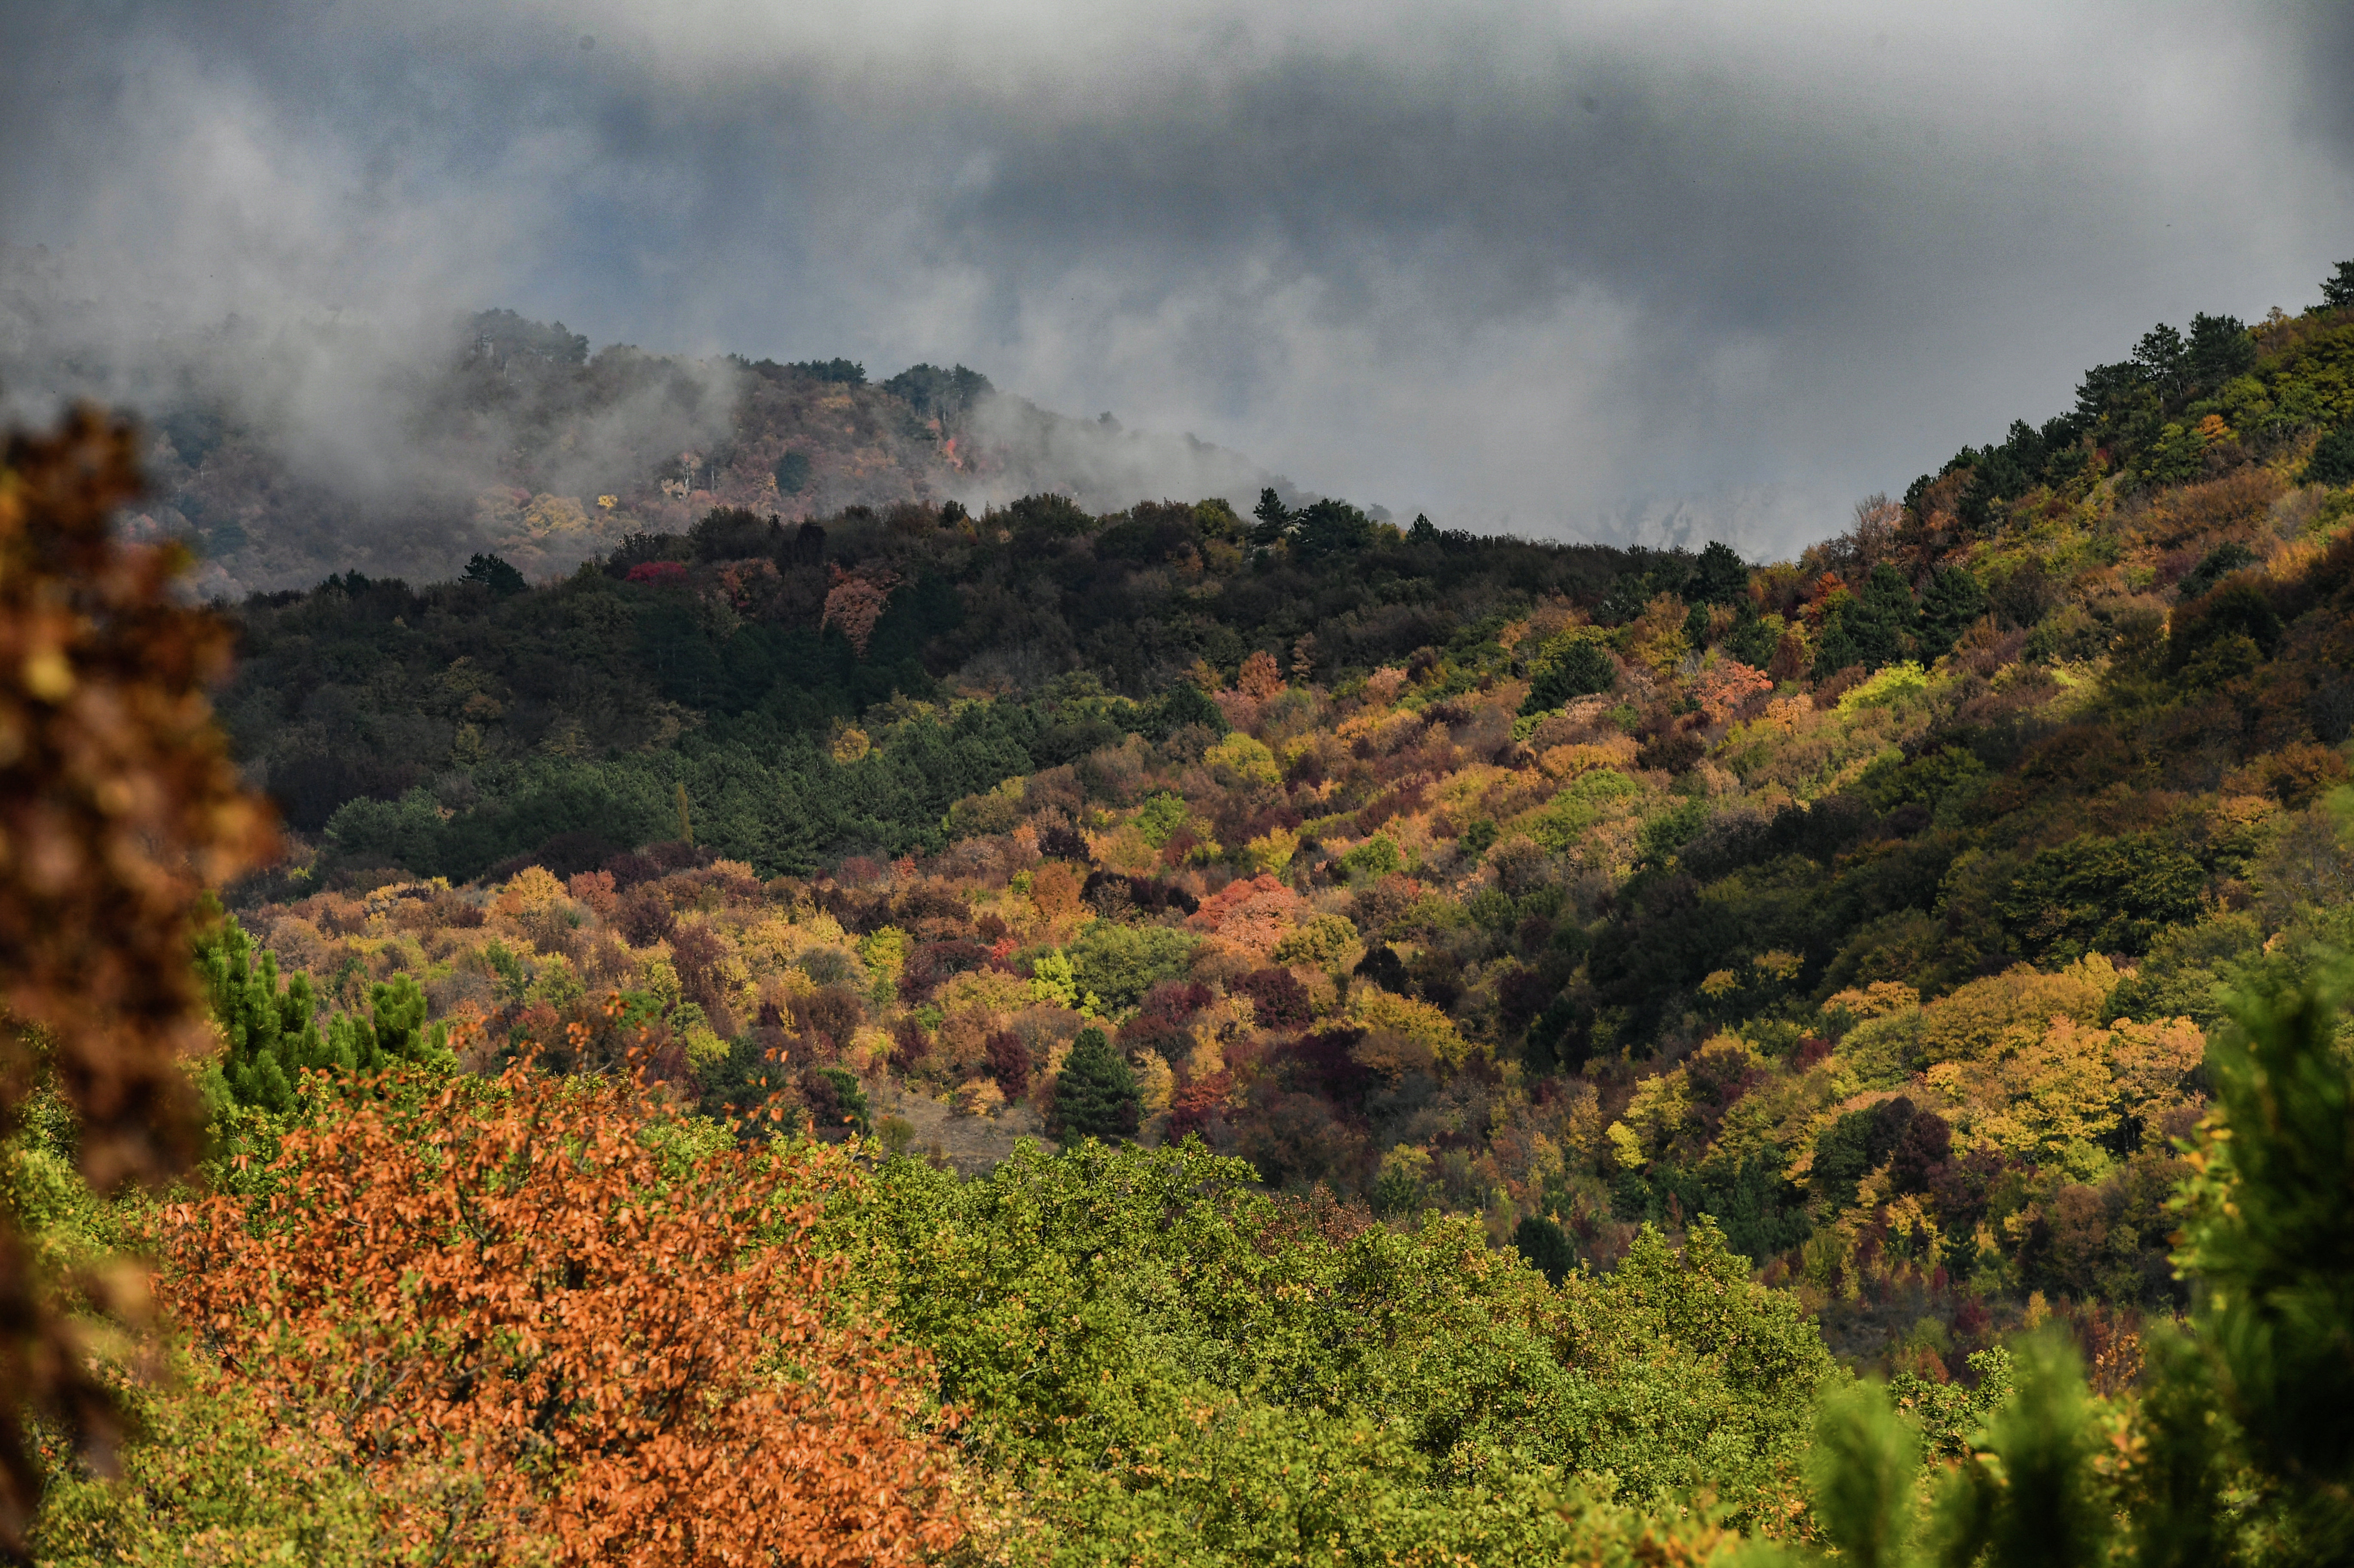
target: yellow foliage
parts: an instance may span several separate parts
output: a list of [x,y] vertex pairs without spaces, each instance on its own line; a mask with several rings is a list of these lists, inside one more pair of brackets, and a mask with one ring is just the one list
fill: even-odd
[[1441,1061],[1451,1066],[1460,1065],[1473,1050],[1446,1013],[1426,1002],[1403,997],[1371,985],[1361,985],[1352,991],[1349,1007],[1351,1019],[1371,1030],[1389,1030],[1427,1046]]
[[1839,713],[1845,715],[1864,708],[1886,705],[1925,690],[1927,682],[1921,665],[1915,662],[1904,661],[1885,667],[1840,696],[1836,705]]
[[528,991],[529,1001],[551,1006],[560,1012],[567,1010],[586,994],[586,986],[568,959],[560,952],[541,958]]
[[2065,1017],[2083,1022],[2092,1022],[2118,978],[2107,959],[2095,955],[2058,974],[2046,974],[2021,964],[2000,975],[1968,983],[1922,1009],[1918,1045],[1932,1061],[1971,1060],[1988,1054],[2007,1041],[2038,1037],[2053,1018]]
[[1384,755],[1393,752],[1421,731],[1422,722],[1417,714],[1403,711],[1376,712],[1369,710],[1351,715],[1334,728],[1334,740],[1350,747],[1360,741],[1368,741],[1373,750]]
[[1124,825],[1108,833],[1090,833],[1086,836],[1094,860],[1106,869],[1127,875],[1150,875],[1160,868],[1161,853],[1133,823]]
[[1017,1012],[1033,1004],[1032,986],[1026,979],[1002,970],[986,969],[958,973],[942,983],[935,996],[937,1003],[948,1016],[975,1012],[995,1017]]
[[1278,964],[1306,964],[1322,968],[1338,960],[1357,941],[1355,927],[1341,916],[1320,915],[1285,933],[1275,944],[1272,956]]
[[907,933],[895,926],[886,925],[856,943],[858,954],[868,969],[896,980],[903,967],[911,944]]
[[2038,1038],[2022,1044],[1998,1064],[1987,1064],[1966,1088],[1979,1105],[1967,1108],[1962,1119],[1967,1131],[2006,1152],[2028,1156],[2048,1149],[2091,1140],[2115,1122],[2111,1108],[2115,1098],[2105,1054],[2108,1032],[2084,1028],[2073,1020],[2060,1018]]
[[1681,1130],[1691,1113],[1689,1080],[1681,1066],[1641,1081],[1622,1117],[1622,1124],[1631,1126],[1644,1136],[1647,1145],[1654,1150],[1664,1145]]
[[2205,1038],[2196,1024],[2183,1017],[2147,1024],[2122,1020],[2111,1028],[2096,1028],[2075,1018],[2055,1015],[2040,1030],[2015,1028],[2006,1033],[2004,1049],[1974,1060],[1940,1062],[1923,1075],[1927,1086],[1945,1098],[1956,1127],[1975,1139],[2006,1152],[2032,1158],[2088,1146],[2109,1131],[2122,1117],[2148,1118],[2183,1101],[2183,1080],[2204,1058]]
[[1273,785],[1280,781],[1280,774],[1272,752],[1265,744],[1238,730],[1205,751],[1204,760],[1217,773],[1235,781],[1250,784]]
[[1628,630],[1628,652],[1658,673],[1666,674],[1673,671],[1690,649],[1683,629],[1687,609],[1675,596],[1663,593],[1654,598]]
[[1174,1074],[1166,1060],[1156,1052],[1149,1050],[1140,1053],[1131,1065],[1140,1107],[1147,1113],[1165,1112],[1172,1100],[1175,1082]]
[[1598,1159],[1606,1141],[1598,1094],[1591,1085],[1580,1080],[1571,1080],[1565,1087],[1568,1107],[1564,1121],[1564,1129],[1571,1146],[1587,1160]]
[[1381,1164],[1383,1173],[1402,1176],[1418,1185],[1429,1180],[1432,1159],[1429,1150],[1420,1146],[1402,1143],[1394,1146],[1384,1154]]
[[1917,988],[1898,982],[1880,981],[1861,989],[1848,989],[1834,994],[1826,1004],[1827,1009],[1842,1009],[1860,1022],[1893,1016],[1921,1006]]
[[691,1066],[705,1069],[715,1066],[726,1059],[730,1047],[706,1024],[690,1024],[684,1033],[684,1046],[686,1058]]
[[2180,1101],[2179,1085],[2185,1076],[2203,1064],[2206,1047],[2205,1034],[2190,1018],[2179,1017],[2148,1024],[2120,1019],[2111,1026],[2107,1050],[2115,1080],[2126,1103],[2144,1112]]
[[1200,1081],[1224,1070],[1226,1065],[1223,1039],[1218,1032],[1197,1024],[1189,1033],[1189,1046],[1184,1058],[1185,1077],[1190,1081]]
[[1249,873],[1279,875],[1288,867],[1298,850],[1299,836],[1296,831],[1285,828],[1276,828],[1247,842],[1244,847],[1244,869]]
[[1436,1053],[1427,1043],[1390,1030],[1370,1032],[1350,1050],[1351,1058],[1394,1087],[1409,1072],[1428,1072],[1436,1063]]
[[856,1029],[850,1043],[843,1050],[842,1065],[855,1073],[864,1074],[888,1060],[894,1046],[891,1037],[878,1026],[869,1023]]
[[1548,777],[1564,780],[1600,767],[1630,771],[1636,765],[1638,744],[1631,736],[1615,735],[1600,742],[1559,746],[1547,749],[1539,759],[1539,766]]
[[1614,1121],[1604,1131],[1617,1164],[1622,1168],[1630,1171],[1640,1171],[1648,1161],[1644,1151],[1642,1139],[1622,1121]]
[[578,534],[586,531],[589,525],[587,512],[578,498],[543,493],[534,496],[523,511],[522,519],[525,527],[537,535]]
[[968,1117],[991,1117],[1001,1111],[1004,1104],[1004,1096],[999,1086],[990,1077],[979,1077],[961,1085],[955,1090],[951,1099],[951,1110],[954,1115]]
[[503,886],[492,903],[493,913],[511,916],[525,914],[546,906],[567,897],[564,885],[546,869],[534,864],[518,873]]
[[808,927],[797,927],[780,916],[772,915],[746,926],[737,938],[750,973],[763,975],[776,973],[789,968],[799,950],[815,935]]
[[664,1012],[675,1005],[683,995],[681,980],[668,954],[667,944],[659,944],[640,966],[640,990],[659,1000]]

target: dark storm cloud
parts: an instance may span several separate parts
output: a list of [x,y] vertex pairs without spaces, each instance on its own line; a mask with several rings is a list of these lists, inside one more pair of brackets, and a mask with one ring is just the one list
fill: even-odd
[[896,6],[840,13],[711,4],[38,8],[9,13],[0,217],[7,238],[72,247],[100,317],[133,335],[225,313],[293,322],[340,306],[393,355],[437,311],[494,301],[649,347],[969,363],[1044,404],[1206,437],[1320,487],[1447,520],[1549,532],[1685,524],[1783,549],[1838,524],[1846,502],[2066,402],[2076,374],[2161,318],[2306,303],[2328,263],[2354,249],[2345,13],[1988,5],[1947,17],[1873,6]]

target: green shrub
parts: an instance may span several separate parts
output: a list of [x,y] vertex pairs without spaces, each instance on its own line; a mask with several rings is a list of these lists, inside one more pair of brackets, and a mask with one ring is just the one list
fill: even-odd
[[1082,994],[1092,994],[1106,1012],[1117,1013],[1135,1006],[1155,982],[1184,974],[1199,939],[1185,932],[1161,927],[1135,927],[1100,919],[1083,931],[1066,949],[1076,984]]
[[1606,634],[1591,627],[1574,629],[1550,641],[1532,665],[1530,690],[1519,711],[1525,716],[1560,708],[1579,697],[1609,693],[1617,685],[1617,666],[1608,649]]

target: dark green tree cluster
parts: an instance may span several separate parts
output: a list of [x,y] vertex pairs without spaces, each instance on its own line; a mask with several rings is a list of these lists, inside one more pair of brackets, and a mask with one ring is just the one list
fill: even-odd
[[2304,329],[2285,335],[2286,346],[2268,353],[2246,324],[2231,315],[2193,314],[2188,334],[2163,323],[2140,337],[2128,358],[2088,370],[2080,383],[2073,408],[2036,427],[2014,420],[2003,442],[1963,449],[1937,474],[1922,476],[1906,491],[1904,504],[1918,523],[1925,521],[1926,498],[1939,481],[1959,474],[1955,513],[1967,533],[1984,533],[2008,506],[2041,486],[2061,490],[2087,476],[2097,460],[2156,484],[2178,483],[2201,475],[2211,447],[2198,428],[2208,415],[2219,416],[2240,442],[2290,440],[2321,427],[2330,458],[2306,473],[2307,482],[2340,483],[2337,441],[2354,416],[2342,390],[2348,324],[2338,315],[2354,306],[2345,281],[2354,262],[2344,262],[2320,287],[2321,301]]
[[919,418],[935,418],[950,425],[993,390],[986,376],[960,364],[948,370],[928,364],[917,364],[882,383],[882,389],[905,400]]
[[1054,1120],[1059,1137],[1066,1140],[1091,1138],[1108,1139],[1134,1137],[1139,1126],[1139,1097],[1132,1072],[1101,1029],[1090,1028],[1080,1031],[1054,1085]]
[[1965,631],[1990,610],[1989,598],[1973,572],[1960,566],[1943,566],[1929,572],[1916,597],[1914,584],[1893,565],[1875,564],[1860,591],[1834,595],[1825,616],[1813,670],[1819,680],[1853,667],[1872,672],[1906,658],[1930,663],[1951,651]]
[[1914,633],[1921,616],[1911,586],[1903,574],[1885,563],[1875,567],[1860,593],[1834,599],[1825,620],[1814,670],[1818,680],[1852,667],[1875,670],[1914,653],[1919,645]]
[[[943,513],[885,520],[859,511],[791,526],[739,508],[715,508],[684,535],[632,535],[599,565],[557,584],[521,588],[512,567],[482,555],[458,583],[422,587],[344,571],[309,593],[256,596],[241,607],[242,662],[220,705],[243,758],[261,766],[292,826],[326,839],[344,862],[471,878],[515,855],[540,854],[577,871],[652,838],[666,837],[675,788],[684,781],[715,851],[769,871],[804,872],[839,855],[937,849],[949,804],[1013,775],[1056,766],[1132,733],[1156,742],[1194,725],[1222,734],[1219,710],[1182,673],[1199,661],[1231,671],[1254,649],[1314,641],[1319,679],[1336,681],[1446,641],[1463,690],[1507,664],[1491,605],[1555,593],[1596,605],[1625,574],[1730,583],[1738,558],[1558,546],[1445,535],[1392,538],[1347,503],[1321,500],[1295,514],[1269,497],[1283,548],[1195,585],[1185,574],[1242,540],[1243,525],[1221,503],[1143,506],[1099,519],[1056,495],[1038,495],[992,514],[974,542]],[[835,571],[887,573],[888,602],[860,648],[824,611]],[[1024,693],[937,710],[943,678],[1011,661],[1039,670]],[[878,740],[871,760],[834,761],[832,736],[854,724]]]
[[1606,645],[1599,638],[1572,634],[1549,646],[1532,664],[1529,692],[1521,711],[1526,716],[1559,708],[1582,696],[1608,693],[1617,683],[1618,669]]
[[519,570],[498,556],[478,552],[471,557],[461,576],[461,581],[479,584],[499,598],[507,598],[524,591],[528,585]]

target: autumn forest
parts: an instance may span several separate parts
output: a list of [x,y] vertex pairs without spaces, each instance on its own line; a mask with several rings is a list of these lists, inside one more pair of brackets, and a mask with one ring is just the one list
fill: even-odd
[[955,478],[1039,462],[975,429],[976,372],[739,361],[702,373],[737,412],[682,455],[612,464],[599,493],[541,490],[610,401],[673,372],[502,312],[472,319],[446,418],[525,433],[434,581],[341,566],[313,586],[227,592],[219,559],[308,561],[292,500],[217,420],[136,427],[89,412],[9,442],[0,493],[0,914],[9,1036],[0,1052],[0,1539],[31,1563],[165,1563],[2327,1564],[2354,1552],[2354,261],[2302,313],[2159,325],[2084,376],[2073,404],[1870,498],[1794,560],[1478,535],[1302,493],[1089,508],[1054,489],[968,509]]

